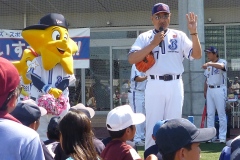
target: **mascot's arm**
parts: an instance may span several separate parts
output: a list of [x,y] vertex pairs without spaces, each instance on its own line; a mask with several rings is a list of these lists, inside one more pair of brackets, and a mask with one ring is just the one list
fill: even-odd
[[61,90],[57,88],[52,88],[51,85],[47,85],[36,76],[33,75],[35,74],[31,74],[35,71],[34,70],[32,67],[28,72],[27,74],[27,78],[28,76],[32,81],[33,84],[36,88],[44,93],[48,93],[53,95],[56,99],[57,98],[62,94],[62,90]]
[[75,76],[74,75],[73,73],[72,75],[70,75],[67,77],[63,78],[63,79],[57,86],[56,84],[56,88],[57,88],[63,91],[70,85],[74,83],[76,80]]

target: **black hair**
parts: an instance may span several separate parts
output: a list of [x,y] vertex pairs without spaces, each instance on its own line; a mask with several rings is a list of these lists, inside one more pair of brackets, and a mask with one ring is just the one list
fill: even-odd
[[[174,160],[176,153],[178,150],[167,154],[162,154],[162,159],[165,160]],[[181,148],[184,148],[188,150],[189,152],[192,148],[191,149],[192,143],[188,143],[188,144]]]
[[113,140],[114,139],[117,138],[121,138],[125,133],[126,129],[129,128],[133,129],[133,125],[130,126],[122,130],[116,131],[112,131],[108,130],[109,134]]
[[58,120],[61,118],[57,116],[56,117],[52,117],[50,120],[49,124],[48,125],[47,133],[48,139],[52,140],[56,140],[59,141],[60,139],[60,133],[58,124]]
[[71,156],[73,159],[80,160],[96,160],[99,158],[93,144],[93,137],[94,135],[92,131],[91,121],[90,120],[85,113],[82,112],[78,110],[72,110],[67,113],[62,119],[59,124],[60,136],[60,140],[62,148],[66,154]]

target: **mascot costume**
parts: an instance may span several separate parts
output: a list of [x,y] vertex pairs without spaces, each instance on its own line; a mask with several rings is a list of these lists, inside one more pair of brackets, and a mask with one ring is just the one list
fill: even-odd
[[[44,107],[48,112],[48,114],[40,118],[40,126],[37,130],[42,140],[46,140],[47,130],[48,124],[50,120],[53,116],[64,116],[70,108],[69,99],[68,97],[69,93],[68,86],[75,82],[75,78],[73,70],[73,54],[78,51],[78,47],[76,43],[69,37],[68,28],[67,22],[63,15],[55,13],[50,13],[41,18],[38,24],[30,26],[24,28],[22,32],[22,36],[25,40],[37,54],[37,55],[29,64],[25,61],[28,68],[26,75],[32,84],[30,94],[32,99],[36,101],[38,105]],[[26,78],[23,74],[22,77]]]
[[31,80],[27,78],[26,74],[29,66],[34,58],[39,56],[38,55],[32,48],[28,48],[30,49],[25,49],[23,53],[22,57],[20,61],[16,61],[12,62],[13,64],[17,69],[19,73],[20,77],[20,83],[23,88],[19,97],[20,98],[19,100],[21,101],[26,99],[30,97],[31,81]]

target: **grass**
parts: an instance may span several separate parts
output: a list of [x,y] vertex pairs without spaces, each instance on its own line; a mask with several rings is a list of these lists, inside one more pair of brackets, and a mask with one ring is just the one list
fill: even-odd
[[[201,152],[201,160],[218,160],[222,150],[225,145],[226,144],[214,143],[202,143],[200,144]],[[144,147],[138,147],[138,151],[139,155],[143,158],[144,157],[143,155],[144,151]]]

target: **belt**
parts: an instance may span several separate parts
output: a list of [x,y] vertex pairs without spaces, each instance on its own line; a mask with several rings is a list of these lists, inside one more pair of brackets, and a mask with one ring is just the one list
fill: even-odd
[[167,75],[160,76],[150,75],[151,80],[152,79],[156,79],[166,81],[170,81],[176,79],[180,79],[180,75],[171,75],[165,74]]
[[219,86],[209,85],[209,88],[220,88],[222,86]]
[[[144,90],[132,89],[127,91],[129,92],[127,93],[132,93],[133,90],[134,91],[144,92]],[[131,90],[132,90],[132,91],[131,91]]]

